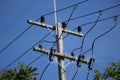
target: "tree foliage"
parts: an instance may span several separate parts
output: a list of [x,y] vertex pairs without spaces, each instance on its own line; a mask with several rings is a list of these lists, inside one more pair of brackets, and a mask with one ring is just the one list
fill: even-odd
[[33,68],[30,66],[26,66],[22,63],[20,63],[18,67],[14,69],[4,70],[4,71],[0,73],[0,80],[36,80],[36,76],[38,74],[34,72],[38,69],[37,68]]
[[109,64],[109,66],[104,69],[106,70],[102,73],[98,70],[94,70],[94,75],[95,73],[94,78],[94,80],[120,80],[120,61],[116,62],[118,63],[113,63],[113,62]]

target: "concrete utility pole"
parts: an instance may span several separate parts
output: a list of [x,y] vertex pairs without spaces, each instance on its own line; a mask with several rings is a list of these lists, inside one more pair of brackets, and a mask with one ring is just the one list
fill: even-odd
[[[44,20],[40,21],[42,22],[31,21],[33,20],[28,20],[28,23],[35,25],[40,26],[44,28],[48,28],[54,30],[58,31],[57,32],[56,36],[57,48],[57,52],[55,52],[49,53],[52,51],[44,49],[41,47],[34,47],[33,50],[36,51],[41,52],[45,54],[48,54],[50,56],[56,56],[58,59],[59,64],[58,67],[59,76],[59,80],[66,80],[66,74],[64,66],[64,59],[67,59],[72,60],[77,62],[78,65],[80,62],[90,65],[91,64],[90,60],[88,60],[79,56],[79,57],[71,55],[68,55],[64,53],[63,48],[63,44],[62,33],[70,34],[73,35],[81,37],[83,36],[82,32],[78,31],[78,32],[73,32],[75,31],[67,30],[65,27],[64,29],[61,23],[57,23],[56,26],[56,27],[46,24],[44,24]],[[81,28],[79,26],[78,30]]]
[[[61,54],[65,54],[63,52],[63,45],[62,32],[62,26],[59,22],[56,27],[57,29],[57,36],[56,34],[57,38],[56,37],[57,45],[57,52]],[[60,65],[58,65],[58,68],[59,72],[58,70],[59,74],[59,80],[66,80],[66,75],[64,65],[64,58],[60,57],[58,57],[58,61]]]

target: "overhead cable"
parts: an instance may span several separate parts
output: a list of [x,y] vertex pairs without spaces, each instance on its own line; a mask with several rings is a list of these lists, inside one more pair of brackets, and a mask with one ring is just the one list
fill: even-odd
[[[112,17],[109,17],[98,20],[98,22],[100,22],[114,18],[114,16],[110,16]],[[85,26],[86,25],[95,23],[97,21],[93,21],[85,23],[84,23],[79,26]],[[70,35],[68,33],[67,35],[62,38],[64,39],[68,36]],[[74,31],[78,28],[77,27],[72,30]],[[120,14],[115,15],[119,17],[120,15]]]
[[113,26],[114,27],[112,27],[108,30],[94,39],[92,43],[92,47],[84,52],[82,53],[85,54],[90,51],[92,50],[92,54],[93,56],[93,51],[94,45],[97,39],[98,39],[105,35],[111,31],[116,27],[117,23],[117,17],[119,16],[114,16],[114,22],[115,22]]
[[[5,50],[11,45],[19,38],[33,26],[31,25],[27,28],[14,39],[8,44],[0,51],[0,54]],[[38,21],[40,19],[35,20]]]
[[[60,37],[61,39],[62,34],[61,32],[59,39],[58,37],[57,40],[53,41],[51,41],[43,40],[40,44],[44,42],[49,43],[53,43],[53,47],[54,47],[56,42],[59,41]],[[74,7],[69,17],[69,20],[68,20],[66,24],[65,22],[65,26],[67,26],[69,23],[69,21],[71,18],[77,6],[78,5],[74,5]]]
[[86,37],[90,32],[93,28],[94,30],[94,28],[96,25],[99,19],[102,14],[101,10],[100,13],[98,17],[97,18],[97,19],[92,27],[87,31],[82,40],[81,49],[81,53],[83,50],[84,42]]
[[34,2],[30,4],[27,8],[24,9],[22,13],[21,13],[17,16],[13,19],[15,20],[13,20],[5,27],[4,28],[2,31],[3,32],[0,32],[1,35],[8,27],[14,23],[20,18],[21,18],[22,15],[26,13],[24,12],[26,12],[39,0],[34,0]]
[[[88,1],[89,0],[83,0],[85,1],[81,1],[70,6],[57,10],[55,11],[58,12],[59,12],[72,7],[76,5],[78,5]],[[54,11],[43,15],[44,16],[46,16],[54,13]]]
[[44,54],[42,54],[40,55],[31,62],[27,65],[29,66],[42,57]]
[[48,36],[49,36],[51,32],[49,32],[49,33],[42,38],[42,39],[37,42],[32,46],[19,56],[9,64],[3,69],[0,71],[1,72],[8,68],[9,67],[22,57],[35,46],[43,40]]
[[74,75],[71,80],[74,80],[78,72],[79,68],[78,66],[74,74]]
[[89,79],[90,70],[88,70],[86,78],[86,80],[90,80]]
[[[84,54],[90,51],[91,49],[92,51],[92,55],[91,60],[93,57],[94,51],[94,47],[95,41],[105,35],[111,31],[116,27],[117,23],[117,16],[114,16],[114,22],[115,22],[113,26],[114,27],[112,27],[108,30],[94,39],[92,45],[92,47],[88,50],[83,53]],[[86,79],[87,80],[89,79],[90,70],[89,68]],[[93,67],[93,65],[90,66]]]
[[50,62],[49,62],[44,69],[41,75],[39,80],[42,80],[42,78],[45,72],[49,66],[50,64]]
[[[98,13],[99,13],[100,9],[99,11],[92,12],[84,15],[73,18],[69,19],[71,20],[69,21],[74,20],[84,17]],[[113,6],[100,10],[102,11],[102,12],[115,8],[120,6],[120,4],[118,4]],[[66,23],[68,20],[65,20]]]
[[100,13],[98,17],[97,18],[97,19],[92,27],[87,31],[83,37],[81,47],[75,48],[76,49],[72,50],[72,54],[75,50],[81,49],[81,53],[82,53],[84,44],[84,41],[86,37],[88,34],[89,32],[90,34],[90,32],[96,25],[99,19],[102,14],[101,11],[99,11]]

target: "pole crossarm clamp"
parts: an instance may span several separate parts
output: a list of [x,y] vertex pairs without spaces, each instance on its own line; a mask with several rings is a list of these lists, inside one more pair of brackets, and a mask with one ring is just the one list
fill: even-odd
[[[65,54],[61,54],[57,52],[56,52],[51,55],[55,56],[67,59],[75,61],[79,60],[78,59],[78,57]],[[44,48],[34,47],[33,50],[36,51],[44,53],[44,54],[48,54],[49,56],[50,50],[42,49]],[[85,59],[83,59],[80,60],[82,63],[89,64],[89,60]]]
[[[48,28],[53,30],[57,30],[56,29],[55,27],[44,23],[38,22],[31,20],[26,21],[30,24],[31,24],[43,27],[44,28]],[[63,29],[62,28],[62,32],[74,35],[81,37],[83,37],[83,36],[82,32],[75,32],[71,30]]]

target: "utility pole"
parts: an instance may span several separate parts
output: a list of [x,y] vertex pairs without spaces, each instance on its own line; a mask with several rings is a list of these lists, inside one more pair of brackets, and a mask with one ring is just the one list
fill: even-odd
[[[56,26],[56,27],[49,25],[44,23],[44,19],[42,20],[40,21],[42,22],[38,22],[31,20],[26,21],[30,24],[31,24],[43,27],[44,28],[48,28],[54,30],[58,31],[57,32],[56,36],[57,48],[57,52],[54,52],[50,50],[45,49],[41,47],[34,47],[33,50],[36,51],[41,52],[45,54],[47,54],[51,57],[52,56],[56,56],[58,59],[59,65],[58,66],[59,80],[66,80],[66,74],[64,64],[64,59],[73,60],[71,61],[76,61],[78,66],[80,64],[78,63],[83,63],[88,64],[89,68],[92,62],[92,60],[88,60],[84,58],[86,57],[80,56],[78,57],[76,56],[65,54],[63,50],[63,44],[62,33],[70,34],[73,35],[81,37],[83,36],[82,32],[80,31],[80,27],[78,27],[78,32],[70,31],[72,30],[67,30],[67,29],[63,27],[61,23],[57,23]],[[42,15],[41,20],[43,17]]]
[[[56,37],[57,45],[57,52],[61,54],[64,54],[63,49],[63,45],[62,32],[62,27],[61,23],[59,23],[56,25],[57,31],[57,36],[56,34],[57,38]],[[66,75],[64,65],[64,58],[60,57],[58,57],[58,63],[61,65],[58,65],[58,68],[59,72],[58,70],[59,74],[59,80],[66,80]]]

